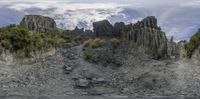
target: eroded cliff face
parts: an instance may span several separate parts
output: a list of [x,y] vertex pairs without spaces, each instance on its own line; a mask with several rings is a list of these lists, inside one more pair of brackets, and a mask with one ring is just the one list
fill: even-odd
[[8,65],[23,64],[30,64],[37,63],[38,60],[45,60],[47,57],[55,55],[56,51],[56,48],[55,47],[51,47],[47,48],[40,50],[30,52],[30,53],[29,57],[22,57],[18,55],[22,53],[18,53],[12,52],[6,49],[2,48],[0,48],[0,64]]
[[26,15],[22,20],[20,24],[25,26],[26,27],[31,31],[38,32],[49,32],[56,29],[56,25],[55,21],[51,18],[43,16],[35,15]]
[[127,42],[131,45],[135,44],[137,48],[138,47],[146,47],[148,52],[147,54],[151,54],[152,58],[158,59],[167,57],[167,43],[168,41],[166,37],[164,32],[158,27],[157,23],[157,19],[155,17],[151,16],[149,17],[147,17],[141,21],[140,21],[133,25],[132,26],[131,30],[125,34],[126,39],[124,40]]
[[118,37],[122,39],[127,49],[128,47],[130,51],[133,50],[137,50],[141,51],[141,49],[144,53],[149,54],[150,57],[156,59],[164,58],[168,57],[168,50],[167,45],[168,41],[165,35],[165,34],[157,24],[157,20],[154,16],[150,16],[148,17],[147,17],[141,21],[139,21],[135,24],[130,24],[126,25],[122,22],[115,23],[114,26],[114,27],[107,21],[102,21],[96,22],[92,25],[94,25],[94,31],[97,35],[95,36],[100,37],[108,37],[112,38],[114,37]]

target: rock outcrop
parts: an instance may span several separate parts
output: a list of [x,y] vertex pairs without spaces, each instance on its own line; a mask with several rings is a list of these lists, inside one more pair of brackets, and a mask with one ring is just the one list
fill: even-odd
[[187,43],[187,41],[186,40],[182,40],[178,42],[178,46],[179,52],[178,50],[179,54],[179,58],[181,59],[186,58],[186,53],[187,55],[186,51],[185,46]]
[[95,37],[94,31],[93,33],[91,30],[84,30],[84,28],[79,29],[78,27],[74,27],[76,28],[73,30],[65,30],[63,33],[67,34],[71,39],[76,39],[85,40]]
[[[150,54],[151,58],[153,58],[157,59],[167,57],[167,43],[168,41],[165,35],[165,34],[160,28],[157,24],[157,20],[154,16],[150,16],[140,21],[139,21],[130,28],[132,28],[129,32],[124,34],[125,40],[131,47],[131,45],[135,45],[137,47],[144,47],[141,49],[147,49],[144,51],[148,54]],[[129,25],[129,29],[130,27],[132,25]]]
[[173,37],[172,36],[170,40],[167,44],[168,50],[168,56],[172,59],[176,59],[180,57],[180,55],[181,45],[180,45],[173,41]]
[[114,24],[114,28],[113,32],[114,36],[120,36],[124,33],[127,32],[127,28],[126,30],[127,27],[124,22],[118,22]]
[[104,20],[102,21],[94,22],[93,24],[94,32],[96,35],[96,37],[109,37],[113,36],[113,28],[112,24],[110,24],[108,20]]
[[[126,47],[132,50],[136,50],[136,49],[147,54],[152,58],[157,59],[169,57],[168,56],[168,42],[167,38],[165,34],[157,24],[157,20],[154,16],[150,16],[145,18],[141,21],[136,22],[138,23],[125,25],[125,23],[121,22],[115,23],[113,27],[109,22],[110,21],[105,20],[93,23],[94,29],[94,31],[96,35],[96,37],[110,37],[110,38],[118,36],[117,37],[123,38],[123,41]],[[176,44],[175,45],[172,41],[169,45],[173,47],[174,48]],[[173,52],[169,52],[172,54],[176,53],[174,49],[171,48]]]
[[55,29],[56,29],[56,25],[55,21],[51,18],[43,16],[37,15],[26,15],[22,20],[20,24],[25,26],[26,27],[31,31],[38,32],[49,32]]

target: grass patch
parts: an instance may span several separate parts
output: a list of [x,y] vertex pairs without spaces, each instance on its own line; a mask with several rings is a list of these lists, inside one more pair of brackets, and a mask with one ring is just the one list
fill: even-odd
[[84,59],[86,60],[90,60],[92,58],[92,54],[89,50],[85,50],[84,53]]
[[111,42],[113,47],[115,48],[119,46],[121,42],[120,40],[116,38],[113,38],[109,41]]
[[105,40],[98,38],[94,39],[90,39],[84,42],[84,46],[87,47],[96,48],[103,47],[101,46],[105,45],[106,41],[105,43]]
[[90,39],[86,41],[85,41],[83,45],[85,46],[83,47],[88,47],[93,40],[94,39]]

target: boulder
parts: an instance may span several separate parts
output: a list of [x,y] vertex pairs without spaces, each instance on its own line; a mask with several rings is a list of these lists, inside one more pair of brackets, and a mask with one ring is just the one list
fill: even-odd
[[22,20],[20,24],[23,25],[31,31],[38,32],[49,32],[56,29],[56,25],[55,21],[51,18],[43,16],[37,15],[26,15]]
[[97,38],[98,37],[109,37],[113,36],[113,27],[109,22],[108,20],[104,20],[102,21],[94,22],[93,24],[94,32]]

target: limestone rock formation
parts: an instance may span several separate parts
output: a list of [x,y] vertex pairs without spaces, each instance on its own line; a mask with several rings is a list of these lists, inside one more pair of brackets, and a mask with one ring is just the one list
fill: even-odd
[[114,36],[121,36],[125,31],[126,33],[126,26],[124,22],[118,22],[114,24],[114,28],[113,32]]
[[[165,34],[157,24],[157,19],[153,16],[149,16],[140,21],[136,22],[138,23],[125,25],[125,23],[121,22],[115,23],[113,27],[109,22],[110,21],[105,20],[93,23],[94,29],[94,31],[96,35],[96,37],[113,37],[117,36],[123,38],[124,45],[127,46],[123,48],[128,48],[132,50],[138,50],[147,54],[149,54],[150,57],[156,59],[164,58],[168,57],[168,52],[171,54],[177,54],[177,49],[173,49],[176,48],[176,44],[173,42],[169,43]],[[169,46],[172,51],[168,51],[168,46],[169,44]]]
[[[168,41],[165,35],[165,34],[160,28],[157,24],[157,20],[154,16],[150,16],[140,21],[139,20],[136,24],[132,25],[132,29],[127,33],[124,34],[125,40],[126,41],[130,44],[128,45],[136,45],[136,47],[146,47],[142,49],[148,48],[144,51],[148,51],[147,54],[151,54],[150,56],[153,58],[157,59],[167,57],[167,43]],[[129,27],[129,29],[131,25],[130,23]]]
[[178,42],[178,46],[179,52],[178,50],[179,54],[179,58],[182,59],[186,57],[186,53],[185,44],[188,42],[186,40],[182,40]]
[[113,36],[113,28],[112,24],[110,24],[108,20],[104,20],[102,21],[94,22],[93,24],[94,32],[96,35],[96,37],[109,37]]
[[177,45],[177,43],[173,41],[173,37],[172,36],[170,40],[167,44],[168,50],[168,56],[172,59],[179,58],[180,54],[181,53],[179,53],[181,49],[181,44],[180,47],[178,43]]
[[26,27],[31,31],[38,32],[48,32],[53,30],[56,29],[56,25],[55,21],[51,18],[43,16],[37,15],[26,15],[22,20],[20,24],[25,26]]

